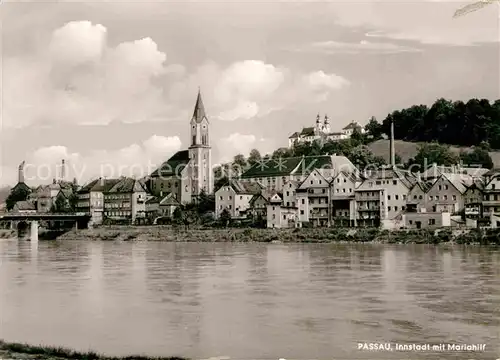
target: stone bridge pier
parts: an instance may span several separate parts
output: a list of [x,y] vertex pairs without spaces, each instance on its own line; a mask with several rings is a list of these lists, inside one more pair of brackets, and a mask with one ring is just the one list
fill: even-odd
[[20,221],[11,221],[11,229],[17,230],[17,237],[20,239],[29,239],[32,241],[38,241],[38,232],[39,224],[38,220],[29,220],[27,221],[24,220]]

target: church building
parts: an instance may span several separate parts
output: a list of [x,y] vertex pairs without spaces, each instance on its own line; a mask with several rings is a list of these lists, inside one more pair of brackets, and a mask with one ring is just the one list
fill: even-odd
[[163,198],[168,195],[173,196],[179,203],[189,203],[196,200],[196,198],[202,192],[209,194],[213,193],[214,183],[211,154],[209,127],[209,121],[206,114],[200,91],[199,90],[193,114],[190,121],[190,145],[188,149],[179,151],[176,153],[149,176],[149,189],[156,196]]

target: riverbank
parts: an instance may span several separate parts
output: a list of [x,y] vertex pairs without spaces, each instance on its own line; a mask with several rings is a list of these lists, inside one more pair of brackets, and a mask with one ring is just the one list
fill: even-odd
[[211,228],[186,229],[174,228],[167,226],[104,226],[99,228],[70,231],[60,236],[58,240],[124,241],[155,241],[178,242],[226,242],[309,243],[335,243],[344,242],[367,243],[396,244],[439,244],[443,243],[462,244],[500,245],[500,229],[481,230],[477,229],[452,230],[448,229],[432,230],[406,230],[388,231],[375,228],[365,229],[331,228],[272,229],[236,228],[215,229]]
[[185,358],[175,357],[155,357],[139,356],[111,357],[102,355],[92,352],[79,352],[64,348],[45,346],[38,346],[16,343],[8,343],[0,340],[0,359],[14,359],[31,360],[31,359],[60,360],[139,360],[189,360]]
[[15,238],[17,234],[15,230],[5,229],[0,229],[0,239],[4,239]]

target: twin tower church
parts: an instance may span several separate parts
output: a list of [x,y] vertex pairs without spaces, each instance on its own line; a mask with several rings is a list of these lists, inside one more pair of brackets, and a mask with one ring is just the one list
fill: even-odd
[[209,127],[209,121],[205,110],[200,91],[199,91],[190,124],[190,145],[188,149],[179,151],[172,156],[169,160],[165,162],[149,176],[149,187],[153,194],[162,198],[169,196],[181,203],[189,203],[201,193],[204,192],[209,194],[213,192],[214,186],[214,181],[212,169],[212,164]]

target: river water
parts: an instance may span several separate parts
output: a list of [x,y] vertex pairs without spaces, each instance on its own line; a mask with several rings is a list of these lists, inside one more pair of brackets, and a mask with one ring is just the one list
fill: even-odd
[[[116,355],[144,354],[155,356],[179,355],[196,358],[227,357],[234,359],[483,359],[500,359],[500,254],[498,250],[476,247],[443,248],[430,246],[344,245],[310,244],[285,245],[275,244],[199,244],[103,242],[31,242],[0,239],[0,337],[8,341],[49,344]],[[422,351],[400,352],[395,349],[396,344],[486,344],[484,351],[461,353],[450,351]],[[378,351],[358,350],[358,343],[391,343],[391,350]]]

